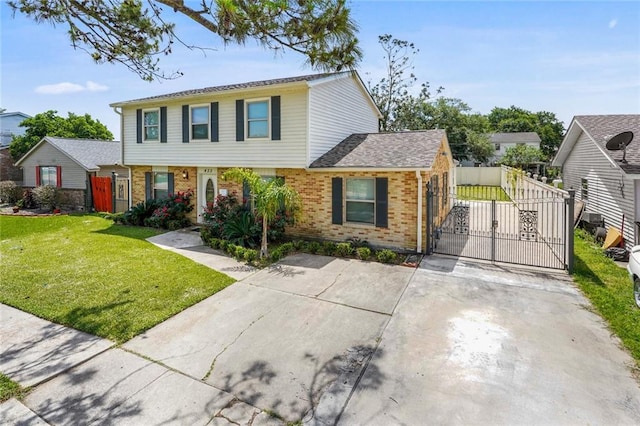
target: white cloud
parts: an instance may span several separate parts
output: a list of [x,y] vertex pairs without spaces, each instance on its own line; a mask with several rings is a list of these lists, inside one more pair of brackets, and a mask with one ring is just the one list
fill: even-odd
[[611,30],[612,29],[616,27],[618,22],[617,19],[611,19],[609,22],[608,26]]
[[108,87],[92,81],[87,81],[86,85],[82,85],[68,82],[63,82],[55,84],[46,85],[42,85],[35,88],[35,92],[41,94],[47,94],[54,95],[75,93],[88,91],[89,92],[100,92],[108,90]]

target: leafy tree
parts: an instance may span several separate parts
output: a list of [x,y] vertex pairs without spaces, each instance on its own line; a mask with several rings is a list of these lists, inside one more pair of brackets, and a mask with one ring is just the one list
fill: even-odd
[[54,0],[10,0],[8,4],[14,12],[19,11],[35,21],[68,26],[72,47],[84,50],[98,63],[121,63],[147,81],[162,78],[174,78],[181,75],[180,71],[167,75],[159,68],[159,57],[170,54],[176,41],[192,49],[200,47],[186,45],[177,34],[175,23],[170,22],[172,14],[179,13],[189,18],[226,43],[245,44],[249,39],[276,51],[287,49],[303,54],[310,65],[316,69],[331,70],[356,67],[362,55],[355,36],[357,29],[345,0],[282,0],[260,1],[236,0]]
[[94,120],[89,114],[79,115],[68,113],[68,117],[64,118],[57,115],[57,111],[50,110],[26,119],[20,123],[20,127],[26,127],[25,135],[20,136],[14,135],[9,150],[12,156],[16,160],[25,154],[45,136],[51,136],[71,138],[90,139],[112,140],[114,135],[98,120]]
[[517,145],[517,146],[508,148],[505,152],[504,156],[500,159],[500,164],[523,169],[528,165],[542,160],[543,155],[540,149],[531,146],[523,145]]
[[487,115],[492,131],[499,132],[536,132],[541,139],[540,148],[542,155],[542,159],[549,159],[554,155],[562,141],[565,129],[563,123],[559,121],[554,113],[543,111],[534,113],[524,109],[514,106],[507,108],[502,108],[496,107]]
[[252,194],[256,216],[262,218],[263,225],[261,242],[260,259],[268,255],[267,244],[268,229],[270,224],[275,220],[278,214],[283,208],[295,216],[299,215],[301,204],[300,196],[297,192],[279,179],[264,180],[260,175],[249,169],[237,168],[233,168],[226,171],[222,176],[223,179],[247,184]]
[[414,96],[410,92],[410,88],[418,81],[413,71],[412,57],[416,55],[419,51],[414,44],[407,41],[394,38],[389,34],[378,36],[378,40],[385,54],[386,68],[386,76],[373,86],[369,81],[369,90],[382,115],[380,126],[380,131],[391,131],[405,129],[409,129],[399,117],[407,117],[413,111],[430,98],[429,83],[422,83],[418,94]]
[[470,157],[481,163],[487,163],[488,161],[493,155],[495,151],[494,145],[490,141],[489,136],[485,133],[479,133],[469,129],[466,134],[466,139]]

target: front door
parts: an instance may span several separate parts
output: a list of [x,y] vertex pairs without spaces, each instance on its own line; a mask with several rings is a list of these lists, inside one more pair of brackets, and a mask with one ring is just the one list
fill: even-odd
[[203,168],[199,174],[198,204],[198,222],[202,223],[204,220],[203,214],[208,203],[213,203],[217,194],[217,170],[214,168]]

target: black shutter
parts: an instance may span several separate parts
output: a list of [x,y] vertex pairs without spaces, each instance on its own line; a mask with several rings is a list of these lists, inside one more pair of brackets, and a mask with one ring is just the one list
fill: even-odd
[[143,139],[142,134],[142,124],[143,126],[142,119],[142,109],[137,109],[136,112],[136,131],[137,143],[142,143]]
[[189,105],[183,105],[182,108],[182,135],[183,143],[188,143],[190,138],[190,131],[189,126],[190,128],[189,117]]
[[375,178],[376,184],[376,221],[375,226],[379,227],[388,228],[388,178]]
[[219,102],[212,102],[210,105],[210,126],[211,142],[219,142]]
[[332,180],[332,224],[336,224],[341,225],[343,222],[343,191],[342,178],[338,177],[334,177]]
[[281,140],[281,124],[280,101],[281,101],[280,96],[271,96],[271,140]]
[[166,143],[167,141],[167,107],[160,107],[160,142],[162,143]]
[[241,100],[236,100],[236,141],[244,141],[244,100],[240,99]]
[[168,180],[167,178],[168,184],[168,193],[169,195],[173,195],[174,193],[174,173],[169,173],[167,174]]
[[153,190],[152,183],[153,185],[152,178],[152,172],[145,172],[145,201],[152,199],[153,199]]

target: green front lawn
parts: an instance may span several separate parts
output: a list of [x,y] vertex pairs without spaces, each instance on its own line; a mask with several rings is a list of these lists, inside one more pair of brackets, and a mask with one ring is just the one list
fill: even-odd
[[633,297],[632,285],[626,270],[604,255],[602,248],[593,243],[589,235],[581,231],[577,231],[575,240],[575,261],[573,278],[583,292],[591,301],[597,312],[606,320],[610,327],[622,341],[624,345],[635,359],[638,368],[640,368],[640,310],[636,307]]
[[500,186],[477,186],[456,186],[456,197],[460,200],[469,200],[488,201],[492,200],[501,201],[510,201],[510,199],[506,192]]
[[74,215],[41,217],[0,216],[0,302],[10,305],[43,318],[121,343],[233,283],[233,279],[172,252],[161,249],[143,240],[160,232],[153,229],[114,225],[112,221],[93,215]]

